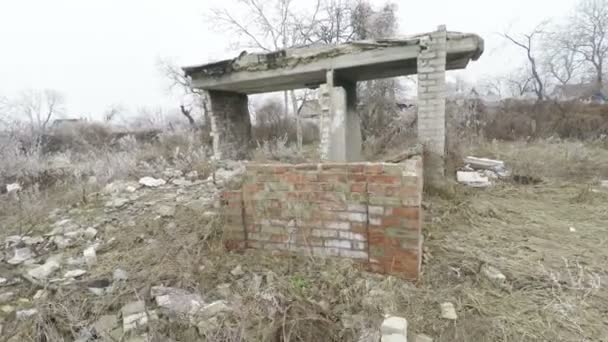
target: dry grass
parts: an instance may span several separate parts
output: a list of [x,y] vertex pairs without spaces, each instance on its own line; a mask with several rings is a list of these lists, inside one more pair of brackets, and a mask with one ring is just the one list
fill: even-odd
[[[88,277],[92,279],[110,278],[116,266],[125,269],[130,275],[129,281],[106,297],[93,297],[82,284],[52,290],[49,299],[35,304],[41,313],[35,321],[16,323],[3,315],[6,336],[16,335],[12,341],[40,341],[43,334],[47,341],[71,340],[79,330],[95,321],[100,315],[118,312],[123,304],[141,298],[154,307],[148,294],[150,286],[163,284],[200,292],[206,300],[228,299],[234,309],[197,329],[186,322],[164,319],[150,326],[148,333],[163,340],[192,341],[356,341],[363,331],[377,328],[385,313],[408,317],[410,332],[430,335],[439,341],[605,341],[608,331],[605,315],[608,299],[606,287],[608,253],[606,232],[608,192],[597,189],[592,180],[605,173],[606,152],[594,145],[543,142],[539,143],[495,143],[463,148],[466,153],[506,159],[508,165],[527,165],[530,171],[546,180],[538,186],[523,186],[506,183],[484,191],[451,185],[449,196],[427,195],[424,231],[427,250],[423,276],[417,284],[361,271],[348,261],[318,259],[306,257],[280,258],[268,253],[249,251],[244,254],[226,253],[221,246],[221,219],[206,220],[200,213],[179,205],[175,220],[156,219],[146,202],[175,201],[172,193],[150,193],[122,212],[105,212],[102,199],[91,195],[85,204],[75,191],[56,204],[56,194],[35,196],[40,212],[37,220],[3,214],[0,219],[4,228],[1,238],[14,232],[17,227],[45,231],[51,222],[46,214],[55,206],[86,225],[105,219],[116,229],[100,228],[104,242],[115,236],[117,241],[99,253],[99,263]],[[508,277],[504,286],[493,285],[480,274],[482,264],[489,264],[501,270]],[[455,303],[459,318],[456,322],[440,319],[439,304],[446,301]],[[31,298],[38,288],[32,285],[19,286],[19,297]],[[244,276],[234,276],[229,272],[240,264],[245,272]],[[584,173],[579,175],[569,162],[574,160]],[[67,253],[80,253],[77,247]],[[228,283],[229,293],[221,288]]]

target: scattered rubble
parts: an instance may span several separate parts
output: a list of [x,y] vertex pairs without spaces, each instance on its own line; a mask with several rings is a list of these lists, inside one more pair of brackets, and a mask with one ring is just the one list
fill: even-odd
[[94,266],[97,262],[96,250],[95,246],[91,246],[86,248],[83,252],[84,257],[86,264],[90,267]]
[[491,186],[491,183],[486,175],[484,176],[478,172],[474,171],[457,171],[457,182],[473,187],[478,187],[478,188]]
[[407,341],[407,326],[408,324],[406,319],[401,317],[394,316],[390,316],[385,319],[380,327],[380,331],[382,335],[382,342],[388,341],[393,342],[403,341]]
[[34,268],[33,268],[26,272],[28,276],[36,280],[42,281],[47,280],[50,275],[51,275],[60,268],[60,262],[62,258],[62,255],[57,255],[48,258],[44,264]]
[[125,270],[118,268],[113,271],[113,280],[116,281],[124,281],[128,280],[128,274]]
[[144,301],[137,301],[129,303],[122,307],[121,311],[123,320],[123,330],[125,333],[132,330],[142,327],[146,326],[149,321],[159,319],[155,311],[146,310]]
[[99,280],[95,280],[88,283],[87,287],[89,291],[90,292],[98,296],[103,296],[107,293],[111,292],[111,283],[109,280],[105,279],[97,279]]
[[482,274],[489,280],[493,283],[497,285],[502,285],[506,280],[506,276],[499,270],[492,266],[485,264],[484,264],[481,269]]
[[180,314],[185,315],[195,315],[200,312],[201,309],[205,304],[201,296],[197,294],[194,294],[184,290],[175,288],[159,286],[151,287],[151,297],[155,299],[158,306],[164,309],[171,314],[176,315]]
[[440,305],[441,311],[441,317],[445,319],[452,320],[457,320],[458,317],[455,308],[453,304],[449,302],[445,302]]
[[106,202],[105,206],[108,208],[113,208],[117,209],[122,207],[129,203],[130,201],[129,199],[123,198],[114,198],[107,202]]
[[155,188],[166,184],[166,181],[162,179],[157,179],[150,177],[144,177],[139,180],[139,184],[140,184],[147,187]]
[[20,320],[26,319],[38,314],[38,310],[34,308],[30,309],[20,310],[16,312],[16,318]]
[[18,265],[27,261],[33,258],[33,255],[31,250],[27,247],[23,248],[19,248],[15,249],[14,254],[14,255],[11,259],[7,260],[7,263],[13,265]]
[[608,188],[608,180],[601,180],[600,182],[600,186],[604,188]]
[[77,278],[82,276],[86,274],[87,272],[86,270],[76,269],[78,270],[73,270],[65,272],[64,274],[64,278]]
[[430,337],[430,336],[423,334],[419,334],[415,336],[414,342],[433,342],[433,338]]
[[8,194],[12,194],[10,193],[21,191],[22,189],[21,185],[18,183],[13,183],[11,184],[7,184],[6,187],[6,191]]
[[15,293],[13,292],[6,292],[4,293],[0,293],[0,304],[5,304],[10,302],[14,299],[15,295]]
[[242,270],[242,266],[240,265],[236,266],[231,272],[232,275],[236,277],[238,277],[243,275],[246,273]]

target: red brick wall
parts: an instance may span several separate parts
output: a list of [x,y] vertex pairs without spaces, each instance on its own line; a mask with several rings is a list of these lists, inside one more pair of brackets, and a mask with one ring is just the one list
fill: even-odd
[[225,241],[228,248],[249,248],[286,251],[321,257],[344,257],[354,259],[369,266],[373,271],[398,275],[412,279],[417,278],[421,262],[421,224],[422,162],[419,157],[397,164],[375,163],[332,163],[291,165],[287,164],[248,164],[242,191],[225,192],[224,197],[226,223]]

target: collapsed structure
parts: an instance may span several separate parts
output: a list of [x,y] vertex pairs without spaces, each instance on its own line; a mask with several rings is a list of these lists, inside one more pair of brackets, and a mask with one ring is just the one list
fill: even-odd
[[[465,68],[471,60],[477,60],[483,52],[483,40],[475,34],[449,32],[441,25],[437,31],[408,37],[354,42],[332,46],[295,48],[270,53],[252,54],[243,53],[237,58],[204,65],[182,68],[191,79],[193,87],[208,91],[211,103],[211,119],[214,157],[218,159],[245,159],[251,143],[251,123],[248,108],[248,95],[269,92],[305,88],[320,88],[319,99],[322,110],[320,124],[320,156],[322,161],[330,162],[353,163],[361,160],[361,138],[360,119],[356,112],[356,85],[359,81],[418,74],[418,139],[424,144],[428,155],[426,171],[435,176],[443,176],[446,147],[445,105],[446,90],[445,71]],[[355,175],[360,183],[365,184],[361,200],[353,202],[341,195],[333,202],[338,212],[344,212],[343,217],[348,217],[349,207],[360,204],[357,218],[364,224],[365,250],[369,250],[369,223],[375,219],[370,216],[371,197],[394,198],[386,201],[390,211],[405,206],[420,209],[420,203],[414,203],[409,199],[400,200],[400,195],[415,188],[402,182],[404,175],[397,169],[367,163],[363,168],[389,170],[389,175],[400,176],[393,179],[387,175],[362,172]],[[288,172],[292,176],[286,183],[267,177],[268,181],[251,181],[250,187],[266,193],[276,191],[293,192],[310,182],[323,184],[323,165],[309,166],[308,173]],[[334,174],[344,186],[340,191],[330,190],[326,192],[352,193],[353,181],[348,175],[356,168],[343,163]],[[243,241],[247,241],[247,234],[264,233],[256,230],[247,232],[247,208],[259,214],[255,201],[263,201],[267,194],[262,198],[255,197],[254,202],[245,203],[242,194],[240,198],[242,211]],[[412,251],[419,268],[421,242],[419,226],[416,230],[418,237],[407,249]],[[312,195],[303,200],[308,204],[320,204],[317,192],[324,192],[322,186],[313,185]],[[393,236],[398,228],[407,229],[408,223],[401,219],[389,218]],[[290,214],[276,222],[289,222],[290,231],[296,232],[298,218]],[[250,165],[248,174],[274,174],[274,166],[266,166],[265,171]],[[332,240],[330,244],[313,247],[339,248],[348,244]],[[347,226],[336,221],[337,215],[325,227],[331,229]],[[272,240],[276,225],[270,225],[265,239]],[[252,229],[264,229],[262,222],[269,222],[270,218],[262,218]],[[381,194],[369,192],[369,183],[374,188],[382,188]],[[388,186],[404,186],[402,191],[384,189]],[[337,251],[328,255],[346,255],[350,253]],[[276,236],[279,243],[292,241],[289,237],[283,242],[283,238]],[[417,270],[407,272],[409,277],[415,277]],[[383,245],[392,237],[383,235]],[[414,191],[422,192],[420,181]],[[251,243],[246,247],[254,247],[261,244]],[[286,249],[300,250],[302,246],[291,248]],[[421,171],[415,177],[422,179]],[[420,217],[419,212],[411,217]],[[351,241],[348,246],[356,245]]]

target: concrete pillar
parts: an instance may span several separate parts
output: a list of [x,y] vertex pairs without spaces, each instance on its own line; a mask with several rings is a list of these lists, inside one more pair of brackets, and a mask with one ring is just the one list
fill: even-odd
[[251,133],[251,125],[248,107],[248,99],[247,95],[231,92],[213,91],[209,91],[209,95],[211,104],[211,133],[213,140],[213,149],[214,159],[224,159],[239,160],[248,158],[248,149],[251,143],[252,138]]
[[320,158],[325,161],[348,162],[361,160],[361,148],[362,142],[360,120],[356,109],[357,103],[356,88],[356,84],[352,83],[343,83],[343,86],[333,86],[333,71],[328,72],[328,83],[320,87],[321,118],[320,121]]
[[437,30],[421,40],[420,44],[422,49],[417,59],[418,77],[418,140],[424,144],[428,157],[425,166],[425,173],[432,177],[443,177],[445,173],[446,135],[445,107],[446,89],[445,75],[446,67],[446,40],[447,32],[445,26],[440,26]]

